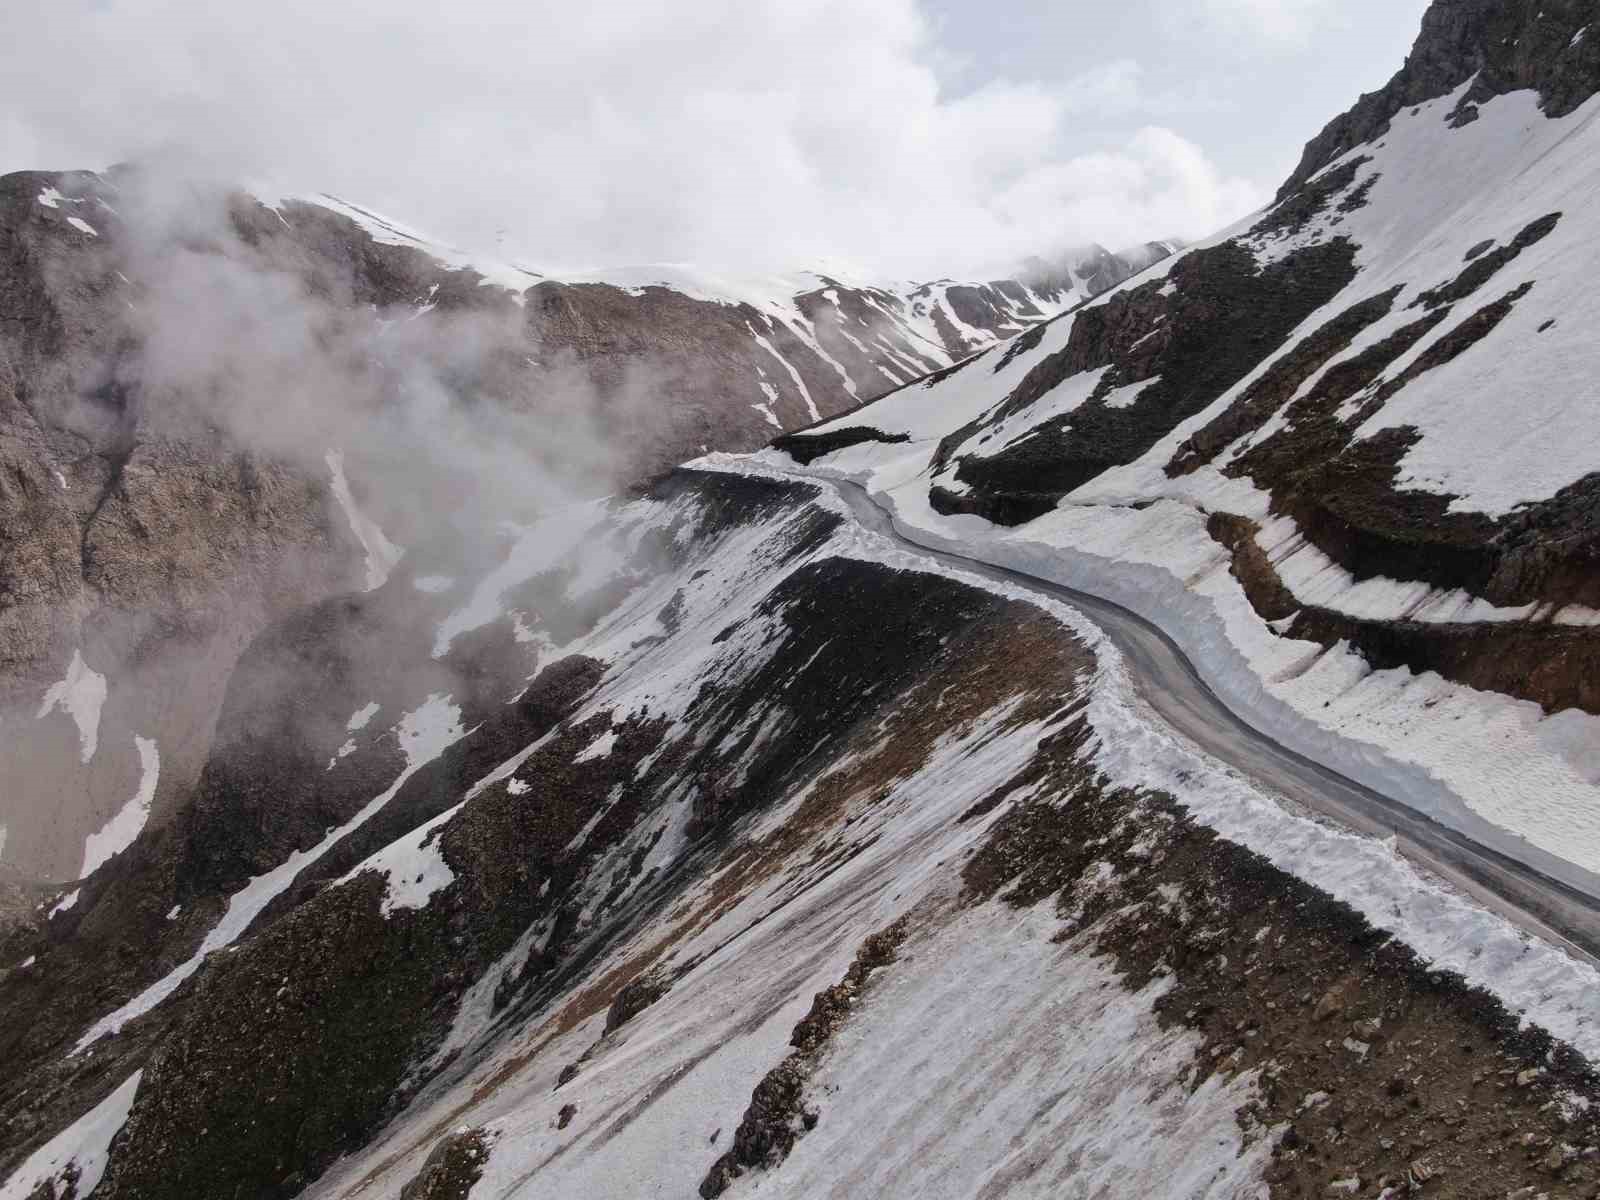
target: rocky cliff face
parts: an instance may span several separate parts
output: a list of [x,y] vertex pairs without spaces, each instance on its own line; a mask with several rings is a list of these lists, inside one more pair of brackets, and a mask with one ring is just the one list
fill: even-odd
[[589,388],[631,413],[646,403],[659,412],[666,426],[642,452],[640,474],[661,470],[707,448],[753,449],[777,435],[837,414],[1024,331],[1112,287],[1172,252],[1170,243],[1156,243],[1119,255],[1094,247],[1068,254],[1051,263],[1031,262],[1017,279],[967,283],[950,280],[880,286],[850,284],[827,275],[805,275],[762,281],[709,281],[672,269],[618,273],[600,282],[541,281],[527,292],[529,331],[549,369],[575,371]]
[[1355,147],[1379,141],[1396,116],[1408,108],[1455,92],[1470,81],[1471,85],[1456,101],[1446,120],[1454,127],[1477,120],[1479,104],[1521,88],[1536,91],[1542,113],[1555,119],[1572,113],[1594,94],[1600,74],[1600,46],[1591,35],[1596,12],[1585,0],[1561,0],[1547,4],[1526,0],[1437,0],[1425,11],[1421,32],[1404,66],[1381,90],[1366,95],[1309,142],[1296,169],[1277,193],[1280,203],[1299,190],[1319,172]]
[[[148,775],[163,806],[203,760],[210,722],[239,649],[266,623],[321,595],[352,586],[353,538],[329,502],[327,481],[280,459],[250,451],[143,392],[137,378],[138,341],[126,317],[139,298],[120,245],[115,186],[90,177],[23,173],[0,182],[0,617],[0,822],[7,829],[5,858],[39,874],[70,878],[81,874],[85,836],[118,813]],[[165,778],[140,755],[138,737],[162,746]]]

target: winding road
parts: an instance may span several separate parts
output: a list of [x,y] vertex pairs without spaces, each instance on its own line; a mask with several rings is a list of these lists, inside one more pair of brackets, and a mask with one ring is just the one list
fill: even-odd
[[1099,624],[1128,662],[1139,694],[1172,727],[1207,752],[1270,791],[1362,833],[1394,838],[1399,852],[1530,933],[1561,946],[1581,960],[1600,967],[1600,886],[1587,890],[1556,878],[1279,744],[1240,717],[1216,695],[1178,645],[1154,623],[1110,601],[1021,572],[923,544],[907,531],[857,483],[797,471],[792,477],[835,488],[861,526],[889,538],[916,553],[957,568],[1066,602]]

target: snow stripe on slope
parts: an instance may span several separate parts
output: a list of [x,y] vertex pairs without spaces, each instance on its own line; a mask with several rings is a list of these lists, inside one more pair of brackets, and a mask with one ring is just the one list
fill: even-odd
[[160,771],[159,749],[155,740],[136,736],[135,741],[141,764],[141,779],[135,794],[98,831],[86,837],[83,862],[77,878],[86,878],[102,864],[131,845],[148,821]]
[[142,1076],[141,1070],[136,1072],[96,1106],[28,1157],[0,1188],[0,1200],[32,1200],[40,1186],[50,1183],[46,1195],[53,1197],[58,1194],[52,1181],[58,1181],[69,1166],[76,1166],[78,1174],[74,1196],[87,1198],[99,1184],[108,1162],[110,1144],[127,1120]]
[[459,726],[460,710],[447,696],[433,694],[415,711],[404,716],[395,730],[407,763],[394,782],[355,814],[349,821],[329,832],[317,845],[306,851],[296,851],[275,869],[255,878],[230,898],[227,911],[190,958],[113,1012],[96,1022],[80,1039],[71,1053],[80,1053],[102,1038],[117,1033],[124,1025],[158,1005],[199,969],[208,954],[231,945],[243,934],[258,914],[298,876],[302,869],[318,860],[345,836],[383,808],[415,773],[467,733]]

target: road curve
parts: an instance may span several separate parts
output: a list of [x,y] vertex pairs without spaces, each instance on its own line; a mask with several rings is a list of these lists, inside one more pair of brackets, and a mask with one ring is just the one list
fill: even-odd
[[926,545],[904,532],[860,484],[796,471],[793,477],[815,484],[832,485],[860,524],[920,554],[959,569],[1067,602],[1099,625],[1126,659],[1139,694],[1175,730],[1268,790],[1365,834],[1396,838],[1397,851],[1535,936],[1563,947],[1575,957],[1600,968],[1600,896],[1552,877],[1286,747],[1257,730],[1220,700],[1176,643],[1152,622],[1110,601],[1021,572]]

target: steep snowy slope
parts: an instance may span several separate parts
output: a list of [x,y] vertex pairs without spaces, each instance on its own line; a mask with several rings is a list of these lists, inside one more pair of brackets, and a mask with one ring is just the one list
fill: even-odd
[[[88,881],[75,905],[0,947],[4,1140],[0,1195],[529,1197],[574,1191],[598,1194],[1261,1196],[1469,1179],[1497,1196],[1535,1182],[1562,1196],[1595,1187],[1593,1077],[1579,1051],[1600,1050],[1594,975],[1422,878],[1383,847],[1291,815],[1176,739],[1141,708],[1116,653],[1070,608],[940,568],[860,529],[829,489],[766,478],[744,465],[733,474],[681,473],[631,505],[590,506],[532,530],[489,575],[429,593],[396,578],[359,606],[333,605],[258,640],[232,683],[207,799],[179,829],[150,833]],[[318,664],[379,622],[391,668],[354,663],[320,691]],[[271,718],[288,704],[331,719],[304,754]],[[269,821],[245,784],[260,775],[275,800]]]
[[1500,848],[1592,886],[1600,867],[1600,664],[1596,422],[1600,409],[1595,195],[1600,192],[1600,43],[1587,36],[1592,4],[1436,3],[1404,70],[1313,142],[1275,207],[1082,308],[960,368],[779,444],[794,459],[868,481],[922,535],[1115,598],[1158,621],[1181,642],[1235,709],[1282,740],[1446,821],[1497,825]]

